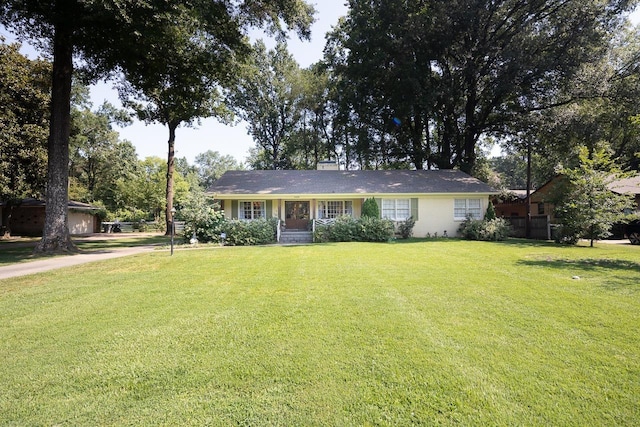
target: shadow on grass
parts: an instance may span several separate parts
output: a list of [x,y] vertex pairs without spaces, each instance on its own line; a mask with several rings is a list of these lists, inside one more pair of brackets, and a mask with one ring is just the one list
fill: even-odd
[[72,239],[78,248],[79,252],[68,254],[42,254],[34,255],[33,250],[39,240],[32,240],[15,242],[7,241],[0,243],[0,266],[4,266],[16,263],[25,262],[48,258],[56,256],[65,256],[79,254],[109,252],[113,249],[126,248],[141,246],[157,245],[168,244],[169,240],[167,236],[162,235],[142,236],[129,235],[116,238],[93,238],[89,240],[84,238]]
[[636,292],[640,291],[640,284],[637,273],[640,269],[640,263],[634,261],[617,259],[598,259],[594,258],[576,259],[558,259],[546,258],[548,259],[522,260],[517,263],[522,266],[549,268],[559,270],[566,270],[570,276],[581,276],[597,272],[604,275],[602,287],[609,290],[630,290]]
[[[498,245],[512,246],[525,248],[532,247],[560,247],[562,246],[550,241],[509,238],[509,239],[501,241],[484,241],[481,243],[492,243]],[[408,239],[396,239],[391,243],[398,244],[427,243],[458,243],[463,242],[468,243],[473,241],[455,237],[420,238],[413,237]]]

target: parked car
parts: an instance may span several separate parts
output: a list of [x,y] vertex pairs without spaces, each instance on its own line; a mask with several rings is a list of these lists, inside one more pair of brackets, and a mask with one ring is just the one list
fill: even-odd
[[625,228],[625,234],[632,244],[636,245],[640,245],[640,220],[635,220],[627,224]]

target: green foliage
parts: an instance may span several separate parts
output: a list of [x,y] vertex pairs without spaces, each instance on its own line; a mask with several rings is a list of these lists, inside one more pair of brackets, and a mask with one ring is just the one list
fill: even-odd
[[272,217],[271,219],[258,219],[249,221],[243,220],[225,220],[222,230],[226,235],[225,245],[240,246],[259,245],[276,243],[277,219]]
[[362,211],[361,216],[364,217],[376,218],[380,218],[379,206],[374,198],[368,198],[363,202],[362,207]]
[[317,242],[351,242],[355,241],[368,242],[386,242],[392,239],[394,234],[394,225],[391,220],[371,217],[361,217],[359,220],[349,216],[343,216],[338,218],[331,225],[318,226],[315,231],[314,240]]
[[398,232],[402,239],[406,239],[410,238],[413,234],[413,229],[415,225],[415,219],[412,218],[414,217],[409,217],[404,221],[400,222],[398,226]]
[[[469,174],[474,168],[481,139],[490,134],[516,135],[524,126],[525,112],[545,110],[574,97],[592,98],[601,91],[602,81],[615,82],[620,75],[633,75],[636,54],[630,53],[619,73],[609,73],[578,93],[565,93],[563,89],[577,86],[574,76],[584,79],[583,71],[597,59],[612,62],[607,48],[616,31],[620,34],[623,24],[620,14],[632,9],[634,3],[623,0],[589,1],[548,1],[526,2],[511,0],[485,2],[465,1],[441,2],[433,0],[414,2],[390,0],[383,2],[350,2],[349,13],[328,38],[325,61],[335,72],[335,102],[339,104],[336,123],[341,135],[335,139],[348,146],[349,160],[361,168],[393,167],[407,161],[414,167],[460,168]],[[638,99],[636,89],[624,94],[624,99]],[[625,121],[627,117],[620,115],[615,121]],[[633,88],[636,78],[632,77],[629,89]],[[626,141],[630,134],[621,132]],[[634,106],[625,111],[638,111]],[[612,133],[604,127],[602,133]]]
[[393,238],[394,232],[394,226],[393,222],[387,219],[370,217],[364,217],[359,219],[360,233],[359,241],[370,242],[388,242]]
[[592,247],[594,241],[605,238],[611,235],[610,230],[615,223],[624,220],[625,210],[633,208],[633,198],[629,195],[616,193],[614,181],[626,176],[611,158],[606,149],[598,148],[591,152],[585,147],[579,147],[579,159],[580,163],[577,167],[562,169],[561,185],[554,196],[555,208],[555,213],[563,227],[558,234],[558,239],[565,243],[575,243],[580,237],[590,240]]
[[70,181],[69,194],[70,199],[91,203],[102,201],[109,210],[114,211],[123,207],[118,204],[118,196],[114,183],[120,180],[126,180],[136,169],[138,161],[134,146],[128,141],[120,141],[118,133],[113,130],[113,124],[127,124],[130,120],[123,110],[119,110],[106,102],[97,109],[92,111],[89,99],[89,91],[87,87],[75,84],[72,110],[71,115],[71,133],[69,146],[70,156],[69,177]]
[[184,237],[187,242],[195,234],[199,242],[205,243],[210,242],[218,242],[220,239],[220,235],[224,230],[226,221],[223,213],[215,203],[211,200],[206,198],[202,195],[196,195],[188,198],[180,211],[181,218],[186,222],[184,232]]
[[291,169],[290,157],[284,155],[288,139],[292,136],[301,117],[301,109],[298,105],[302,98],[302,78],[301,69],[287,49],[286,44],[280,41],[273,50],[268,50],[261,39],[254,46],[251,58],[241,70],[241,78],[229,97],[230,105],[238,115],[249,123],[248,131],[253,137],[261,153],[255,158],[261,162],[252,166],[268,169]]
[[[216,204],[204,197],[191,197],[180,211],[182,219],[186,221],[184,237],[187,242],[195,234],[200,243],[223,243],[230,246],[241,246],[270,244],[276,242],[277,218],[249,220],[229,220],[225,218],[223,213]],[[221,238],[224,232],[225,238]]]
[[206,190],[208,188],[225,172],[229,170],[238,170],[242,169],[242,165],[237,162],[235,158],[229,155],[222,155],[216,151],[209,150],[197,155],[195,159],[195,166],[201,187]]
[[458,232],[464,239],[470,240],[493,241],[501,241],[507,239],[511,230],[508,221],[502,218],[497,218],[480,220],[476,220],[472,218],[468,218],[461,223]]
[[155,218],[153,216],[149,217],[149,212],[138,208],[133,207],[129,209],[120,209],[113,211],[107,212],[106,219],[110,221],[133,222],[137,222],[141,220],[148,220],[155,221]]
[[19,52],[20,44],[4,44],[4,39],[0,38],[0,200],[20,200],[27,197],[39,198],[44,192],[47,164],[47,154],[46,150],[50,110],[50,79],[51,65],[43,60],[30,60]]
[[167,124],[170,134],[166,210],[173,206],[173,143],[177,126],[182,123],[190,124],[218,107],[217,91],[219,87],[227,88],[247,50],[248,28],[265,26],[284,37],[283,25],[295,30],[302,37],[308,37],[314,9],[302,0],[287,0],[272,2],[260,0],[238,5],[215,2],[117,2],[90,2],[80,4],[74,1],[49,2],[9,0],[0,3],[0,24],[53,55],[51,121],[48,143],[47,210],[42,238],[36,252],[75,251],[67,226],[70,106],[74,56],[82,59],[85,78],[96,79],[118,73],[125,78],[123,98],[128,99],[133,92],[138,93],[150,109],[135,108],[141,118]]
[[489,202],[491,203],[489,203],[484,215],[484,220],[489,221],[496,219],[496,214],[495,209],[493,203]]

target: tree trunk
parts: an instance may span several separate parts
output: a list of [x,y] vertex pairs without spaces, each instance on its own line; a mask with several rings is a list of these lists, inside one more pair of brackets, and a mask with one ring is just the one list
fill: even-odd
[[476,158],[475,147],[476,143],[475,112],[477,104],[477,83],[475,77],[471,76],[467,77],[468,93],[465,108],[465,121],[463,139],[463,157],[460,163],[460,170],[466,173],[471,174],[475,165]]
[[5,203],[5,207],[2,211],[2,219],[3,231],[1,236],[0,234],[0,238],[9,238],[11,235],[11,222],[13,214],[13,211],[16,205],[13,201],[9,200]]
[[527,139],[526,143],[527,145],[527,154],[526,177],[526,207],[525,230],[525,238],[529,239],[531,236],[531,202],[530,198],[531,192],[531,153],[531,141]]
[[175,155],[175,135],[178,124],[172,123],[168,123],[169,130],[168,153],[166,183],[166,209],[165,213],[166,217],[166,231],[165,235],[169,236],[171,234],[173,223],[173,217],[172,213],[173,207],[174,185]]
[[77,248],[71,240],[68,227],[68,178],[69,156],[70,114],[71,88],[73,68],[73,49],[70,34],[66,28],[57,25],[55,29],[53,44],[54,59],[53,64],[50,132],[48,142],[48,169],[46,195],[45,221],[42,238],[35,248],[34,253],[76,252]]

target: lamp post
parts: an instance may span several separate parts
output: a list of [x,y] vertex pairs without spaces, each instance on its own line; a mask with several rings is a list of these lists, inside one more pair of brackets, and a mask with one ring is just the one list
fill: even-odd
[[174,219],[175,215],[177,209],[173,208],[170,210],[171,214],[171,256],[173,255],[174,249],[174,244],[175,224]]

